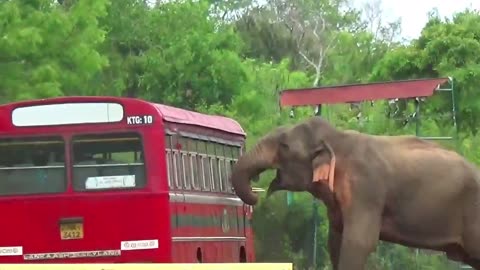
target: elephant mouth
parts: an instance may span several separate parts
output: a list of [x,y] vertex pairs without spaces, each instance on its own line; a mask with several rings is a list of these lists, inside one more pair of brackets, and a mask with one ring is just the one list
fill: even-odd
[[[252,179],[267,169],[273,169],[277,167],[277,156],[279,136],[282,136],[283,132],[281,131],[287,128],[283,127],[284,128],[278,128],[277,132],[275,132],[263,138],[256,144],[252,150],[241,156],[237,163],[232,167],[231,182],[237,196],[245,203],[251,205],[255,205],[258,200],[258,195],[252,190],[251,183]],[[271,187],[269,186],[270,194],[278,190],[275,183],[279,184],[277,180]]]

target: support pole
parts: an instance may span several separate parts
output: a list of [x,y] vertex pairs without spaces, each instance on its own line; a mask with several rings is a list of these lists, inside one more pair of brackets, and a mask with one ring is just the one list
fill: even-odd
[[417,137],[420,137],[420,124],[421,119],[420,114],[420,103],[421,103],[420,99],[417,98],[415,101],[415,114],[416,130],[415,132]]
[[[315,198],[314,198],[312,204],[313,202],[313,221],[314,231],[313,229],[314,234],[313,236],[312,261],[313,269],[317,269],[317,263],[316,265],[317,259],[317,247],[318,229],[319,221],[318,208],[319,204],[317,199]],[[322,105],[320,104],[316,106],[315,115],[317,117],[321,116],[322,112]]]

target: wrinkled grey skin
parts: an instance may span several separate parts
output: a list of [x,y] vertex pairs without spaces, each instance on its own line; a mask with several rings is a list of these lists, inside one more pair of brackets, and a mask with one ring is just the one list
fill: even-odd
[[[328,245],[332,264],[336,270],[364,270],[368,255],[375,250],[379,240],[420,248],[444,251],[450,259],[463,262],[480,270],[480,178],[478,169],[456,153],[442,148],[435,144],[410,136],[374,136],[351,131],[340,131],[318,116],[291,127],[281,127],[271,132],[261,139],[253,149],[242,156],[233,168],[231,180],[236,193],[245,203],[252,205],[257,204],[257,195],[251,191],[251,179],[267,169],[276,169],[276,176],[269,186],[269,195],[279,190],[306,191],[323,201],[327,207],[330,224]],[[333,193],[324,182],[312,183],[314,167],[331,160],[327,145],[333,150],[337,161],[335,172],[335,188]]]

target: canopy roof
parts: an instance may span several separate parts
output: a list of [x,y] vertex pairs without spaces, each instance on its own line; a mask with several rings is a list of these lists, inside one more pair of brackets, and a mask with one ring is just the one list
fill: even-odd
[[280,94],[280,106],[300,106],[326,104],[357,102],[385,99],[404,98],[426,97],[431,96],[436,89],[441,85],[449,80],[448,78],[433,78],[429,79],[423,79],[407,80],[384,82],[345,85],[318,87],[316,88],[292,89],[283,90]]

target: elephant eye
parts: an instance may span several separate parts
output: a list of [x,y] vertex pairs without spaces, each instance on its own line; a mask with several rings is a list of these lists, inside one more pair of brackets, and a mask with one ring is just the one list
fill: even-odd
[[314,152],[314,156],[317,156],[323,153],[326,149],[322,146],[317,148],[316,148]]
[[287,150],[289,149],[288,143],[287,145],[285,142],[280,142],[280,145],[282,149]]

